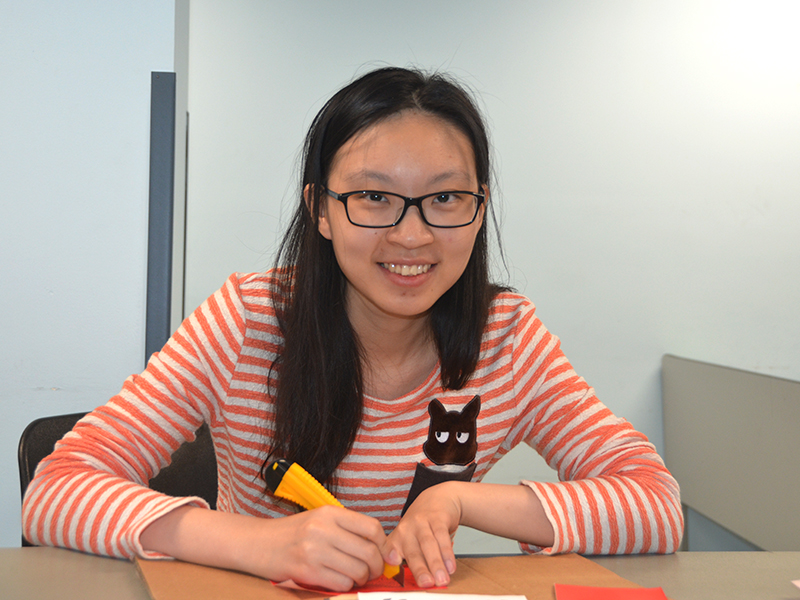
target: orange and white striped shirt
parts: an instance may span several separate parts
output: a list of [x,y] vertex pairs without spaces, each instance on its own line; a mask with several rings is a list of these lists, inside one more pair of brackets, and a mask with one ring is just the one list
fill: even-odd
[[[526,441],[558,472],[560,483],[521,482],[537,493],[556,534],[552,548],[522,548],[547,553],[577,552],[591,554],[674,552],[684,530],[677,484],[646,437],[601,404],[585,381],[578,377],[562,353],[557,338],[544,329],[527,297],[505,292],[494,299],[483,338],[479,365],[464,390],[442,390],[438,366],[415,391],[391,401],[365,396],[362,422],[351,451],[337,469],[337,495],[345,506],[378,518],[388,532],[398,523],[418,464],[434,467],[423,448],[429,437],[429,404],[437,398],[452,415],[463,409],[475,395],[480,395],[473,481],[480,481],[494,463],[517,444]],[[218,510],[264,517],[279,517],[294,512],[294,507],[269,495],[259,474],[272,435],[273,403],[267,391],[270,366],[282,347],[282,336],[276,320],[266,274],[232,275],[223,287],[187,318],[160,353],[154,354],[143,374],[128,378],[119,394],[84,418],[40,465],[23,502],[23,531],[33,543],[68,547],[102,555],[159,557],[142,549],[138,536],[149,523],[182,504],[207,506],[202,499],[169,497],[146,488],[146,482],[170,461],[170,456],[205,420],[210,426],[218,464]]]

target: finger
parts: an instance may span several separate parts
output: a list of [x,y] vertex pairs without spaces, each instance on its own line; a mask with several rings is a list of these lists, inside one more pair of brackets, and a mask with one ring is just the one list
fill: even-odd
[[419,543],[420,549],[428,568],[434,580],[435,585],[442,586],[449,584],[451,569],[454,565],[454,556],[452,556],[451,565],[449,569],[445,562],[446,558],[451,558],[452,552],[449,532],[445,528],[441,528],[431,524],[427,530],[419,536]]
[[347,591],[355,585],[362,585],[379,575],[382,569],[383,561],[378,549],[370,542],[340,528],[337,536],[314,543],[315,548],[305,554],[310,557],[305,563],[305,567],[311,567],[300,571],[302,580],[312,582],[316,585],[337,591]]
[[406,562],[412,574],[417,585],[423,588],[432,587],[435,583],[434,577],[428,567],[428,565],[421,548],[416,538],[413,538],[404,545],[404,554]]
[[312,587],[320,587],[341,592],[351,589],[356,579],[364,577],[364,572],[369,572],[362,561],[357,561],[337,548],[330,540],[341,538],[341,528],[338,535],[331,535],[329,531],[314,524],[304,523],[302,528],[297,530],[297,538],[284,558],[287,562],[282,579],[290,579],[302,585]]
[[360,585],[378,577],[382,574],[384,562],[379,547],[368,540],[354,534],[346,533],[333,542],[334,549],[341,554],[341,558],[338,562],[339,567],[345,569],[344,572],[351,577]]
[[[339,574],[352,581],[348,582],[337,577],[334,589],[350,589],[354,583],[362,584],[381,575],[383,567],[383,561],[379,545],[356,532],[371,535],[381,544],[386,540],[378,520],[338,507],[323,507],[303,513],[302,525],[296,530],[297,542],[303,550],[298,555],[305,557],[300,561],[305,564],[316,564]],[[329,577],[325,576],[325,587],[332,589],[333,584]],[[313,575],[305,573],[305,578],[309,579]]]
[[371,542],[380,548],[386,541],[387,537],[380,522],[376,519],[357,512],[352,510],[342,509],[338,509],[335,518],[339,526]]
[[337,515],[337,525],[342,529],[342,534],[336,537],[332,542],[335,547],[342,552],[358,559],[365,565],[367,570],[362,581],[360,577],[356,577],[360,585],[369,580],[379,577],[383,571],[384,562],[381,550],[387,539],[382,527],[376,519],[350,511],[344,511],[344,514]]
[[442,558],[447,572],[452,575],[456,569],[456,558],[453,549],[453,539],[456,532],[451,532],[445,527],[441,527],[439,531],[436,532],[436,538],[439,542],[439,546]]
[[[372,579],[375,571],[380,575],[380,568],[372,568],[368,562],[345,551],[341,551],[337,548],[332,548],[324,558],[323,561],[324,566],[332,571],[336,572],[338,576],[336,580],[341,582],[345,591],[355,586],[360,586],[365,584]],[[378,559],[377,564],[382,566],[382,560]]]
[[399,566],[403,561],[403,556],[399,548],[390,540],[380,549],[383,556],[384,562],[390,565]]
[[354,585],[357,585],[353,579],[334,568],[329,568],[318,564],[314,569],[305,572],[295,577],[294,581],[301,586],[313,588],[322,588],[336,592],[346,592],[352,589]]

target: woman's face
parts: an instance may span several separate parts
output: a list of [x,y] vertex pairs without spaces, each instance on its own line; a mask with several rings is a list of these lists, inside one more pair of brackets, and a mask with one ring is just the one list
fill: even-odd
[[[348,282],[347,299],[349,316],[413,318],[425,315],[436,301],[455,283],[466,267],[478,232],[483,223],[484,205],[473,223],[465,227],[450,229],[434,228],[425,224],[416,207],[410,207],[399,224],[389,228],[373,229],[355,226],[348,221],[343,202],[324,195],[318,231],[326,238],[331,240],[337,260]],[[456,190],[481,192],[477,178],[473,149],[468,139],[460,130],[439,118],[417,111],[405,111],[367,128],[346,142],[335,155],[328,182],[329,189],[338,193],[375,189],[413,198],[435,192]]]

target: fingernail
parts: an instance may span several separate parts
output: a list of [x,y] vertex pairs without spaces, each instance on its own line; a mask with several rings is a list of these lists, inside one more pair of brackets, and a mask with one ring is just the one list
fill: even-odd
[[438,570],[435,575],[436,582],[438,586],[443,586],[447,584],[449,579],[448,575],[442,570]]
[[398,565],[401,563],[401,559],[399,553],[394,549],[390,551],[388,558],[388,562],[393,565]]
[[422,574],[417,582],[421,587],[431,587],[434,583],[432,577],[428,574]]
[[449,574],[453,574],[455,572],[456,568],[456,567],[455,563],[451,560],[446,560],[445,563],[446,568]]

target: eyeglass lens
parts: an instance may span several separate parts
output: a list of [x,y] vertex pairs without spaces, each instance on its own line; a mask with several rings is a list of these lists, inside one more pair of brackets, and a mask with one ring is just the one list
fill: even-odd
[[[395,223],[404,210],[405,200],[402,196],[381,192],[360,192],[347,196],[347,209],[350,220],[355,224],[369,226],[389,226]],[[474,220],[477,210],[478,198],[472,194],[456,192],[442,192],[425,197],[421,202],[420,206],[425,220],[432,225],[450,227],[467,225]]]

